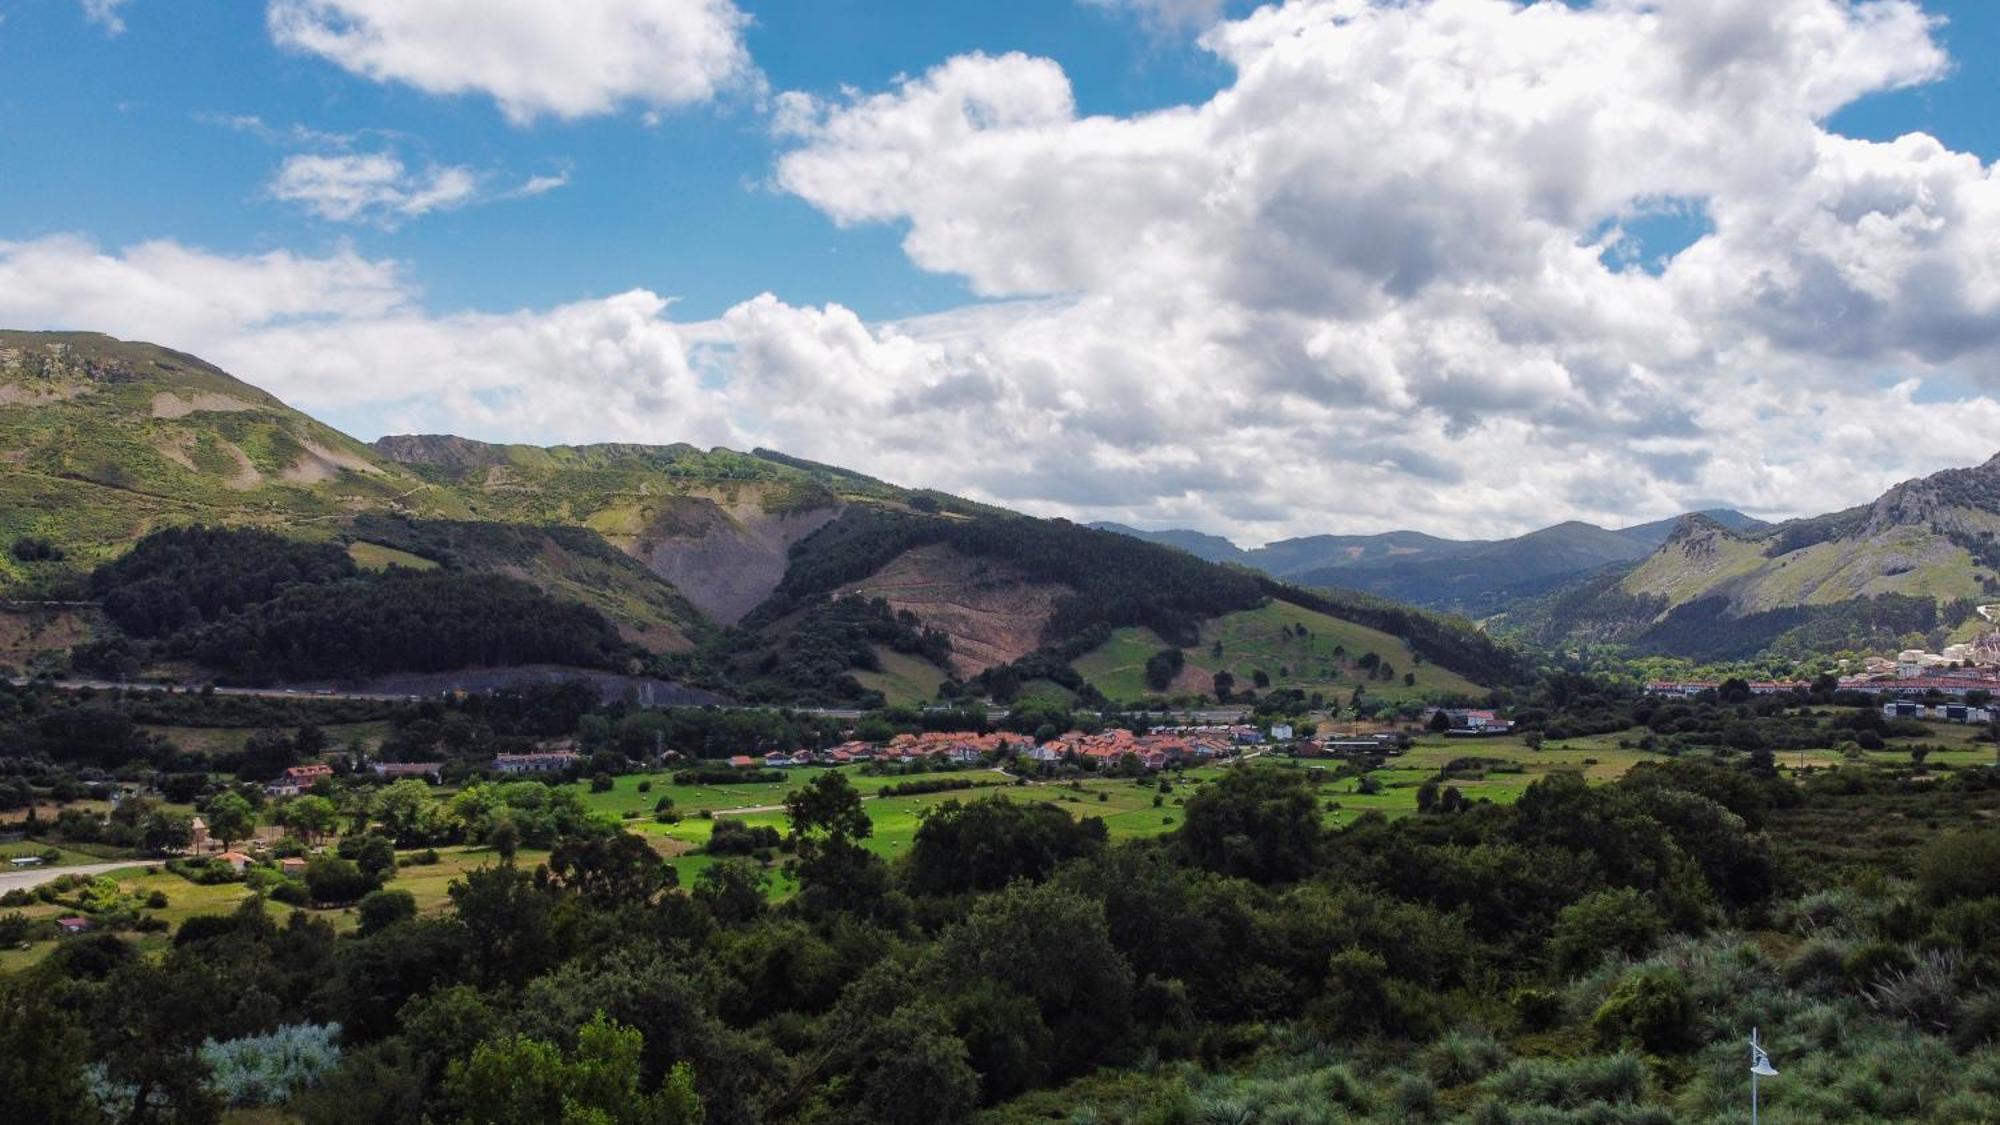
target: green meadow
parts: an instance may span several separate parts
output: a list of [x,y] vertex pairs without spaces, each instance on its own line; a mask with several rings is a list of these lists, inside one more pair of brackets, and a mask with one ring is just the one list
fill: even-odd
[[[1234,678],[1237,691],[1253,689],[1255,672],[1264,671],[1274,689],[1294,688],[1344,698],[1358,685],[1371,697],[1393,702],[1452,694],[1477,696],[1485,690],[1456,673],[1419,660],[1404,641],[1389,634],[1288,603],[1274,602],[1258,608],[1225,615],[1202,624],[1199,644],[1184,650],[1187,670],[1173,690],[1207,690],[1214,673],[1227,670]],[[1145,681],[1146,660],[1168,646],[1155,632],[1142,626],[1116,629],[1108,641],[1073,662],[1077,672],[1111,699],[1131,701],[1158,694]],[[1370,680],[1357,663],[1366,653],[1373,653],[1395,670],[1391,680]],[[1415,676],[1415,684],[1404,684],[1406,674]]]

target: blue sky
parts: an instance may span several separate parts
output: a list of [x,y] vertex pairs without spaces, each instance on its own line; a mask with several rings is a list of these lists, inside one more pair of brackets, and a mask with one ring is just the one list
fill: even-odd
[[1048,514],[1225,532],[1249,544],[1290,534],[1394,529],[1498,536],[1572,517],[1619,526],[1725,501],[1768,519],[1853,505],[1898,480],[1992,455],[2000,423],[2000,176],[2000,6],[1978,0],[1579,0],[1531,5],[1489,0],[1031,0],[1002,4],[843,0],[0,0],[0,324],[107,331],[195,351],[363,438],[418,429],[541,443],[620,440],[766,446]]
[[[258,3],[133,0],[118,9],[125,31],[114,36],[85,18],[77,0],[14,0],[0,5],[0,129],[10,155],[0,181],[0,239],[82,231],[112,246],[167,235],[220,252],[312,247],[345,238],[367,255],[404,259],[435,309],[539,306],[641,286],[680,298],[682,315],[707,318],[765,289],[797,303],[840,302],[873,320],[939,311],[969,299],[958,280],[912,269],[898,249],[899,231],[884,224],[841,230],[806,203],[766,187],[775,151],[766,118],[748,96],[667,111],[649,125],[638,108],[584,121],[512,126],[488,98],[442,97],[355,77],[327,61],[274,48]],[[986,5],[870,0],[795,0],[741,5],[754,21],[744,37],[772,89],[835,93],[844,85],[873,90],[966,51],[1021,51],[1062,61],[1083,112],[1121,114],[1205,99],[1228,77],[1224,67],[1183,33],[1150,32],[1128,15],[1061,0]],[[569,184],[538,199],[463,209],[386,229],[320,220],[267,196],[265,186],[288,148],[221,123],[248,115],[276,129],[397,133],[412,156],[501,170],[516,177],[569,172]]]

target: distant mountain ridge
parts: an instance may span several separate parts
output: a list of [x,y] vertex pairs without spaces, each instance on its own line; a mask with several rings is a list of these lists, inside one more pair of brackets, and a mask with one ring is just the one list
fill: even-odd
[[1977,467],[1952,469],[1895,485],[1870,504],[1748,531],[1697,516],[1683,517],[1657,550],[1640,560],[1511,607],[1501,628],[1536,643],[1563,647],[1611,643],[1638,651],[1712,660],[1892,649],[1916,642],[1931,647],[1973,639],[1990,628],[1977,613],[1979,603],[2000,601],[2000,455]]
[[[1205,559],[1253,567],[1278,578],[1310,586],[1350,588],[1421,606],[1481,616],[1501,611],[1515,600],[1543,593],[1561,583],[1606,566],[1637,561],[1658,549],[1685,516],[1613,530],[1573,520],[1504,540],[1454,540],[1406,530],[1367,535],[1320,535],[1285,540],[1246,550],[1221,537],[1187,530],[1144,532],[1114,524],[1091,525],[1189,551]],[[1749,532],[1769,525],[1732,509],[1694,513],[1725,527]]]

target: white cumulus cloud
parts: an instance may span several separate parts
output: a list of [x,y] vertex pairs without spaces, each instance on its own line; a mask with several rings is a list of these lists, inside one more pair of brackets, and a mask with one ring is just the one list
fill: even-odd
[[[1902,0],[1605,0],[1586,6],[1488,0],[1292,0],[1212,28],[1201,41],[1235,70],[1234,82],[1202,104],[1128,116],[1084,115],[1059,64],[1019,54],[959,56],[877,93],[781,96],[779,184],[842,224],[897,223],[916,266],[959,276],[984,297],[1058,297],[954,327],[949,362],[978,372],[985,432],[1028,443],[1031,466],[981,484],[1022,504],[1262,535],[1409,524],[1442,531],[1511,532],[1564,516],[1633,522],[1720,496],[1776,515],[1853,502],[1886,480],[1990,454],[1989,401],[1946,405],[1908,392],[1928,377],[1991,372],[2000,320],[2000,190],[1990,166],[1920,135],[1880,144],[1835,134],[1827,119],[1860,96],[1940,78],[1950,67],[1924,11]],[[1898,419],[1931,419],[1937,444],[1911,449],[1842,431],[1860,465],[1828,451],[1828,407],[1865,404],[1895,433]],[[1707,231],[1673,255],[1636,253],[1623,228],[1665,211],[1701,216]]]
[[755,71],[741,36],[749,18],[727,0],[270,0],[266,18],[272,39],[285,48],[320,56],[355,74],[440,95],[482,94],[495,100],[510,120],[524,124],[542,116],[570,119],[607,114],[628,103],[656,111],[707,102],[734,84],[755,81]]
[[390,224],[436,211],[453,209],[471,201],[479,191],[479,175],[464,166],[433,166],[418,170],[408,169],[398,157],[387,153],[342,153],[338,154],[296,154],[286,158],[267,187],[274,199],[300,204],[318,217],[335,221],[366,221]]
[[[784,148],[772,179],[840,224],[896,224],[916,265],[963,278],[986,302],[938,316],[871,324],[838,303],[808,308],[758,294],[709,322],[685,323],[652,291],[504,313],[428,311],[400,267],[350,254],[229,256],[162,242],[109,251],[69,238],[0,245],[0,323],[95,328],[202,353],[297,403],[373,429],[443,429],[498,440],[630,440],[760,445],[1047,514],[1200,527],[1254,542],[1285,535],[1409,526],[1451,535],[1508,535],[1568,517],[1622,525],[1724,500],[1761,515],[1809,514],[1861,502],[1896,480],[1989,457],[2000,439],[2000,187],[1993,165],[1920,134],[1879,142],[1841,136],[1828,121],[1869,93],[1935,80],[1950,67],[1924,12],[1902,0],[1602,0],[1589,6],[1495,0],[1292,0],[1213,27],[1201,39],[1235,77],[1204,103],[1123,117],[1086,113],[1058,63],[1017,54],[958,56],[880,91],[776,100]],[[1675,245],[1634,247],[1631,233],[1665,212],[1700,217]]]

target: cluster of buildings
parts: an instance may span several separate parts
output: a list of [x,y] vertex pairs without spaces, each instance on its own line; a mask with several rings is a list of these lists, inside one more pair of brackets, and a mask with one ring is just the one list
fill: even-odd
[[1879,695],[1923,695],[1935,692],[1947,696],[1962,697],[1970,692],[1979,691],[2000,695],[2000,677],[1984,669],[1961,669],[1908,676],[1858,676],[1842,678],[1839,682],[1840,689]]
[[[1645,687],[1649,694],[1680,698],[1691,698],[1704,692],[1719,689],[1722,681],[1708,680],[1650,681]],[[1748,686],[1752,695],[1777,695],[1810,690],[1811,685],[1804,681],[1752,681]]]
[[1962,643],[1945,646],[1941,652],[1933,653],[1918,649],[1903,650],[1892,660],[1881,657],[1869,657],[1864,664],[1864,671],[1871,676],[1893,676],[1906,679],[1925,676],[1931,674],[1993,665],[2000,656],[2000,634],[1989,633],[1973,643]]
[[277,797],[296,796],[308,790],[321,779],[332,778],[333,768],[321,762],[287,768],[283,776],[265,786],[266,795]]
[[1893,719],[1930,719],[1949,722],[1983,724],[1991,721],[1995,712],[1988,707],[1974,706],[1963,703],[1950,703],[1926,705],[1919,702],[1898,699],[1885,703],[1882,708],[1883,717]]
[[772,751],[762,756],[738,755],[727,760],[731,767],[780,769],[816,765],[841,765],[870,761],[944,760],[965,765],[1022,755],[1036,762],[1092,762],[1115,765],[1129,754],[1149,769],[1228,756],[1236,746],[1264,741],[1264,732],[1248,725],[1209,725],[1162,728],[1141,736],[1123,728],[1092,734],[1073,731],[1039,744],[1031,737],[1008,733],[930,732],[898,735],[882,746],[854,740],[827,750]]
[[[1101,766],[1116,766],[1130,755],[1146,770],[1156,770],[1177,764],[1193,764],[1228,756],[1239,743],[1232,727],[1167,729],[1142,735],[1120,728],[1093,735],[1071,732],[1032,748],[1028,756],[1036,762],[1093,762]],[[1247,728],[1260,739],[1261,733]]]

